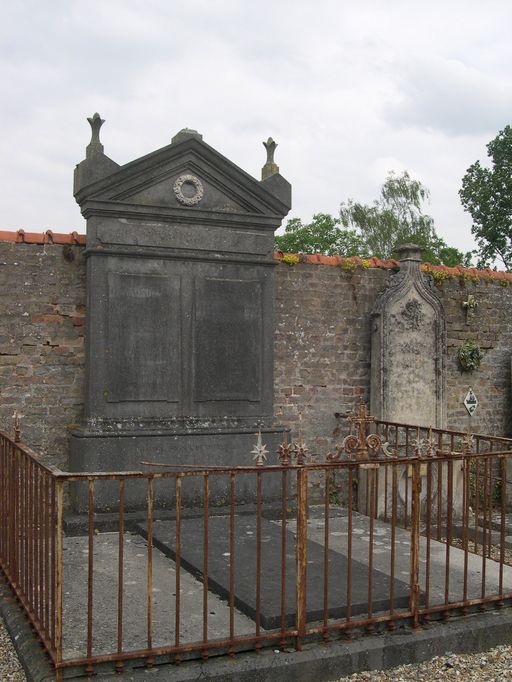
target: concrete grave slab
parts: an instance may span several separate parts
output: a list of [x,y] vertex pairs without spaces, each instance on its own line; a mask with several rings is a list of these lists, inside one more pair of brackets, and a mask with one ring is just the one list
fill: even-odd
[[[261,624],[264,629],[278,628],[281,624],[281,528],[275,523],[261,518]],[[254,619],[256,612],[256,517],[236,516],[235,521],[234,551],[235,603],[242,613]],[[225,599],[229,598],[230,570],[229,516],[210,518],[209,523],[208,582],[210,590]],[[324,552],[320,543],[309,540],[308,545],[307,594],[307,621],[317,621],[323,619],[324,579]],[[329,551],[329,618],[341,618],[345,616],[347,603],[347,557],[342,553]],[[186,519],[181,522],[181,564],[193,574],[202,578],[203,562],[203,525],[199,519]],[[294,623],[296,608],[296,594],[295,537],[288,529],[285,534],[285,621],[288,626]],[[368,565],[365,561],[352,560],[352,615],[368,613]],[[153,543],[163,553],[175,559],[175,523],[171,521],[155,521],[153,527]],[[379,570],[373,570],[373,612],[388,609],[391,580],[388,574]],[[408,585],[400,580],[394,579],[395,608],[406,607],[408,603]],[[141,524],[136,527],[143,535],[147,535],[147,525]]]

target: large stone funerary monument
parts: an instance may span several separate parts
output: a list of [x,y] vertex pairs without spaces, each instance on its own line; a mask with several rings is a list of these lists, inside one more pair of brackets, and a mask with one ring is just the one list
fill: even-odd
[[[250,464],[256,432],[260,431],[270,452],[276,449],[284,431],[273,416],[273,369],[274,233],[291,206],[291,186],[279,173],[273,159],[275,143],[269,138],[261,182],[256,180],[205,143],[196,131],[185,129],[178,133],[169,145],[120,167],[105,155],[98,136],[103,120],[96,114],[89,120],[93,134],[84,159],[75,169],[74,194],[87,223],[87,278],[86,379],[83,423],[71,432],[70,467],[72,471],[145,470],[141,462],[147,460],[173,464],[224,465]],[[145,503],[145,489],[133,487],[126,502],[134,506]],[[98,507],[109,508],[108,488],[95,496]]]

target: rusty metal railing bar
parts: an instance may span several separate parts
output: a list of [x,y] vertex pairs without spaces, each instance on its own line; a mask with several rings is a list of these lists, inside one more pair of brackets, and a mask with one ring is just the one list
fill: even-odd
[[485,520],[486,520],[487,508],[489,501],[488,481],[489,475],[489,463],[487,458],[484,462],[484,471],[483,476],[484,496],[482,514],[483,529],[482,546],[482,557],[481,580],[481,599],[484,599],[486,595],[486,574],[487,556],[486,558],[487,550],[487,530]]
[[[408,609],[403,611],[396,611],[391,617],[389,613],[377,615],[373,615],[371,619],[367,618],[352,619],[348,625],[345,621],[335,621],[328,624],[329,631],[350,631],[363,628],[367,629],[368,625],[376,625],[380,623],[388,623],[394,621],[412,619],[413,613]],[[321,635],[324,627],[322,623],[321,625],[310,625],[306,627],[306,635]]]
[[503,574],[505,559],[505,527],[506,509],[507,495],[506,474],[506,461],[504,457],[499,459],[500,466],[501,482],[500,490],[501,496],[500,503],[500,557],[499,580],[499,594],[503,599]]
[[45,564],[44,568],[45,572],[45,626],[46,632],[50,632],[50,576],[49,572],[50,564],[50,518],[51,504],[50,495],[51,485],[50,476],[46,474],[45,477],[45,555]]
[[[260,637],[261,629],[261,556],[262,547],[261,526],[262,502],[262,472],[256,473],[257,481],[257,493],[256,516],[256,562],[255,571],[256,583],[255,587],[256,591],[255,598],[255,633],[256,637]],[[255,649],[259,651],[261,645],[257,644]]]
[[56,620],[55,634],[56,666],[62,661],[63,655],[63,571],[63,522],[64,498],[63,481],[59,480],[56,483],[56,581],[56,604],[55,608],[56,612],[55,616]]
[[463,463],[463,539],[462,539],[464,555],[463,591],[463,601],[466,601],[468,597],[468,572],[469,550],[469,524],[470,494],[469,478],[470,472],[470,461],[466,459]]
[[426,539],[425,573],[424,602],[426,608],[428,608],[430,601],[430,574],[431,552],[431,535],[432,513],[432,479],[433,465],[430,460],[427,464],[427,480],[426,503],[426,527],[425,531]]
[[[94,568],[94,480],[90,479],[88,483],[88,519],[87,523],[88,529],[88,555],[87,578],[87,642],[86,646],[87,652],[87,658],[92,658],[93,638],[93,582],[94,576],[93,572]],[[85,671],[90,675],[94,672],[92,667],[88,666]]]
[[307,598],[306,594],[307,566],[307,527],[308,505],[308,493],[307,489],[308,475],[308,471],[306,467],[300,467],[297,472],[297,497],[296,546],[296,623],[297,635],[295,645],[297,650],[302,650],[302,641],[306,634],[306,602]]
[[[397,464],[392,464],[392,482],[391,519],[390,560],[390,606],[389,604],[390,617],[394,617],[395,591],[395,563],[396,541],[397,509]],[[395,622],[390,620],[390,624]]]
[[[153,480],[151,476],[147,481],[147,650],[152,653],[152,628],[153,624],[152,617],[152,609],[153,567],[152,563],[153,557],[153,505],[154,501]],[[151,653],[146,657],[146,664],[149,669],[153,664],[153,657]]]
[[450,554],[452,538],[453,502],[453,463],[450,459],[446,464],[447,470],[447,494],[446,503],[447,519],[445,557],[445,592],[444,596],[445,604],[449,604],[450,571]]
[[[208,581],[209,559],[208,555],[209,537],[209,483],[208,472],[203,477],[203,643],[205,646],[208,642]],[[208,657],[208,649],[206,647],[202,649],[202,656],[205,661]]]
[[[227,467],[221,470],[211,470],[204,467],[189,471],[150,472],[140,471],[90,472],[79,473],[63,472],[54,475],[56,481],[71,482],[87,481],[92,478],[97,481],[107,480],[152,479],[201,476],[207,473],[211,476],[221,475],[233,472],[238,473],[274,472],[306,469],[310,471],[322,471],[329,469],[345,468],[351,464],[350,460],[341,460],[334,462],[328,462],[320,464],[310,463],[303,465],[271,465],[244,467],[244,466]],[[452,455],[435,456],[431,458],[420,456],[401,458],[390,457],[383,460],[370,460],[377,464],[385,465],[394,463],[401,464],[412,464],[417,461],[425,462],[434,461],[442,464],[450,459],[456,460],[473,459],[477,457],[482,459],[508,456],[512,456],[512,450],[481,453],[466,453],[456,452]]]
[[[234,611],[235,589],[235,474],[230,472],[230,495],[229,540],[230,550],[229,565],[229,635],[232,642],[235,638],[235,626]],[[228,650],[228,655],[233,656],[235,652],[234,648],[230,646]]]
[[281,649],[285,649],[287,642],[285,635],[286,629],[286,549],[287,543],[286,539],[287,527],[287,480],[288,472],[285,470],[281,472],[281,591],[280,614],[280,620],[281,636],[280,643]]
[[[119,481],[118,533],[118,583],[117,606],[117,654],[121,655],[123,651],[123,623],[124,601],[124,543],[125,521],[125,480]],[[118,660],[115,667],[117,672],[122,672],[123,668],[123,662]]]
[[330,513],[329,504],[329,500],[331,480],[329,476],[329,471],[326,470],[324,480],[324,536],[323,559],[323,620],[325,628],[322,636],[325,643],[329,642],[329,636],[327,627],[329,615],[329,534],[329,519]]
[[347,525],[347,571],[346,600],[345,625],[349,628],[351,624],[352,598],[352,542],[353,520],[353,480],[354,466],[348,467],[348,494]]
[[[366,472],[369,473],[370,483],[370,500],[369,531],[368,554],[368,590],[367,594],[368,602],[368,617],[371,621],[373,614],[373,575],[374,543],[374,524],[376,499],[375,480],[375,469],[372,468]],[[369,633],[373,630],[373,625],[369,623],[368,628]]]
[[[408,428],[417,429],[432,428],[432,433],[441,433],[456,437],[463,437],[467,435],[467,431],[459,431],[434,427],[427,427],[420,425],[414,425],[376,419],[374,423],[377,425],[391,426],[405,429]],[[498,442],[501,443],[508,443],[512,445],[512,438],[493,436],[477,433],[473,433],[473,438],[478,439]]]
[[[175,525],[175,536],[176,540],[175,553],[175,646],[179,648],[180,642],[181,603],[181,522],[182,500],[182,479],[179,477],[175,479],[175,506],[176,510]],[[179,656],[176,656],[175,660],[176,664],[180,662]]]
[[50,636],[51,642],[55,642],[56,636],[56,616],[57,612],[56,603],[56,579],[57,575],[56,566],[56,545],[57,523],[57,485],[55,480],[52,476],[51,481],[51,539],[50,549],[51,553],[51,577],[52,575],[50,590],[51,594],[50,595],[52,607],[51,610],[51,625]]
[[18,600],[24,609],[25,614],[47,652],[53,664],[56,664],[56,652],[52,641],[47,634],[44,627],[39,621],[38,617],[34,614],[30,604],[27,599],[26,595],[15,585],[11,575],[9,573],[8,569],[1,567],[0,571],[10,586]]
[[[154,647],[151,649],[140,649],[125,651],[120,656],[116,653],[106,654],[96,654],[91,660],[92,664],[115,662],[118,660],[131,660],[148,658],[148,656],[154,657],[194,652],[198,651],[203,648],[210,650],[223,649],[251,644],[256,644],[257,638],[253,635],[238,635],[232,640],[228,638],[209,640],[206,645],[199,641],[183,644],[178,647],[173,645]],[[71,658],[63,660],[56,664],[57,668],[81,667],[87,665],[89,659],[83,657],[79,658]],[[273,642],[278,642],[281,634],[280,629],[275,631],[261,633],[258,641]],[[286,630],[287,637],[297,637],[297,632],[296,628],[290,628]]]

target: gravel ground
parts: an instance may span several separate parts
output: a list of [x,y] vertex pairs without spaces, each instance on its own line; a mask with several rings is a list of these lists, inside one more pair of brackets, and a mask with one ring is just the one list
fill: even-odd
[[460,682],[512,682],[512,646],[499,646],[485,653],[459,655],[449,654],[437,657],[421,664],[404,665],[385,672],[378,671],[357,673],[351,676],[340,678],[339,682],[433,682],[439,682],[456,680]]
[[20,664],[10,637],[0,616],[0,682],[26,682],[26,677]]

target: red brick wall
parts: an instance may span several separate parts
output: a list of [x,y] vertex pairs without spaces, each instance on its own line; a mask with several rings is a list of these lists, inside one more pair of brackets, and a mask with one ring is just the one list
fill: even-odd
[[0,290],[2,294],[0,305],[0,426],[11,430],[12,416],[15,409],[21,413],[22,440],[61,466],[65,465],[67,444],[66,425],[77,421],[81,416],[83,387],[85,296],[85,267],[81,246],[66,246],[47,244],[18,244],[11,242],[0,242]]
[[[332,433],[337,424],[333,413],[352,411],[361,396],[368,402],[370,379],[370,312],[378,295],[386,286],[392,270],[358,267],[352,271],[345,266],[303,263],[288,265],[281,263],[276,268],[275,405],[277,415],[297,433],[299,412],[302,413],[304,433],[311,451],[322,456],[333,446]],[[443,303],[447,320],[447,398],[448,428],[466,429],[470,424],[463,400],[470,386],[477,395],[479,406],[471,421],[471,431],[499,435],[510,435],[512,431],[511,414],[512,278],[487,280],[488,273],[482,273],[477,281],[474,271],[463,272],[465,276],[438,268],[444,278],[436,277],[435,288]],[[461,371],[457,358],[457,350],[468,338],[476,341],[484,351],[481,368],[471,373]],[[473,317],[466,325],[466,313],[463,304],[470,293],[479,302]]]

